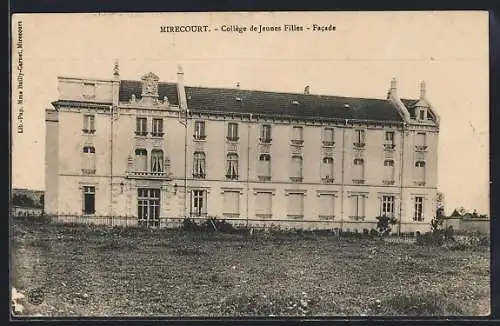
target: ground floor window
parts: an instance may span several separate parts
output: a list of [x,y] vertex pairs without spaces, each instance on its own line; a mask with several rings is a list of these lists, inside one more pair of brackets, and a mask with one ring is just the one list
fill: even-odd
[[207,191],[205,190],[192,190],[191,193],[191,208],[190,215],[193,216],[206,216],[207,214],[207,201],[206,199],[207,195]]
[[238,191],[224,191],[223,194],[223,214],[225,217],[234,218],[238,218],[240,214],[240,192]]
[[138,190],[138,219],[139,225],[146,226],[159,226],[160,214],[160,189],[140,188]]
[[351,211],[350,215],[351,219],[358,220],[363,220],[365,217],[365,195],[356,194],[355,195],[351,195],[350,199],[351,203]]
[[287,213],[288,217],[292,218],[299,219],[303,218],[304,214],[304,193],[289,193],[288,196],[288,208]]
[[93,186],[84,186],[83,189],[83,213],[86,214],[94,214],[95,212],[95,187]]
[[256,217],[262,219],[268,219],[272,218],[272,196],[273,196],[271,192],[259,192],[257,193],[256,194],[255,201],[256,213]]
[[381,215],[384,216],[393,217],[394,215],[395,196],[383,196],[382,199]]
[[332,194],[320,194],[319,197],[319,218],[321,219],[330,220],[334,218],[334,204],[335,196]]
[[415,197],[414,209],[414,216],[413,220],[416,221],[423,221],[423,197]]

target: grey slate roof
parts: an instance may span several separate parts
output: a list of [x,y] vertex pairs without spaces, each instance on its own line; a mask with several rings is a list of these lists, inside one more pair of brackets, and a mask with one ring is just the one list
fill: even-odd
[[[224,88],[193,87],[185,86],[189,111],[211,111],[260,114],[301,118],[315,118],[348,119],[398,122],[403,121],[396,109],[389,101],[382,99],[374,99],[307,94],[286,93]],[[129,101],[133,93],[139,100],[141,92],[141,82],[123,80],[120,85],[119,101]],[[175,83],[159,83],[159,99],[167,95],[171,104],[178,104],[177,88]]]

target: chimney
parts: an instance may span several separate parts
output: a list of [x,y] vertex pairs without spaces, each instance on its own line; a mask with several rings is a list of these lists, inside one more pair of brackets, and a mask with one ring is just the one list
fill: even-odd
[[425,99],[426,95],[426,86],[425,81],[421,81],[420,86],[420,98],[421,100]]
[[309,95],[310,93],[310,87],[308,84],[304,89],[304,93],[305,95]]
[[177,77],[177,85],[178,97],[179,105],[181,110],[186,110],[187,108],[187,101],[185,89],[184,80],[184,75],[182,67],[179,64],[178,68]]
[[397,84],[396,79],[394,76],[391,80],[390,84],[390,88],[388,92],[387,97],[388,99],[392,97],[397,97]]
[[118,106],[119,98],[119,86],[120,82],[119,65],[118,60],[115,60],[114,65],[113,72],[112,91],[112,100],[113,106]]

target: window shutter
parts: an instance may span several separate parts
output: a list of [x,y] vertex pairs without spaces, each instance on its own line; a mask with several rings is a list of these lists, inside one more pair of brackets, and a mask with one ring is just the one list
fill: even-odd
[[302,216],[303,214],[303,205],[304,195],[302,194],[289,194],[288,197],[288,215],[297,216]]
[[239,213],[239,197],[240,193],[236,191],[226,191],[228,192],[224,192],[223,197],[224,195],[224,211],[222,211],[226,214],[234,215],[238,215]]
[[334,215],[334,196],[330,194],[321,194],[319,198],[319,216],[326,217],[333,217]]
[[258,215],[264,215],[271,216],[272,214],[272,193],[262,192],[256,194],[256,203],[255,201],[256,213]]

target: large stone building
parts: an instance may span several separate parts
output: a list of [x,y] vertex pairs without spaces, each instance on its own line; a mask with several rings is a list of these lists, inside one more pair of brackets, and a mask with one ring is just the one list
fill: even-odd
[[396,80],[391,81],[386,99],[375,99],[314,95],[307,86],[303,93],[282,93],[239,89],[239,85],[234,88],[185,87],[183,73],[179,68],[176,82],[160,82],[159,77],[152,73],[145,74],[140,81],[121,80],[117,63],[110,80],[58,77],[59,98],[46,113],[46,181],[45,212],[52,215],[77,216],[89,221],[101,221],[98,217],[114,218],[115,224],[123,220],[118,217],[128,217],[126,224],[164,225],[173,218],[214,216],[245,225],[277,225],[301,228],[339,228],[359,231],[375,227],[376,216],[393,214],[398,220],[398,230],[405,232],[428,230],[430,221],[435,213],[439,116],[426,99],[424,82],[418,99],[403,99],[398,96]]

